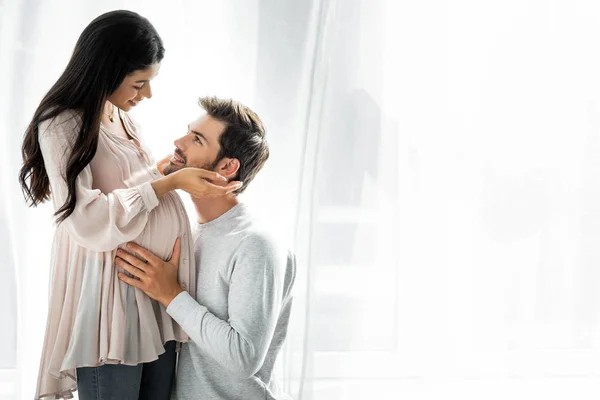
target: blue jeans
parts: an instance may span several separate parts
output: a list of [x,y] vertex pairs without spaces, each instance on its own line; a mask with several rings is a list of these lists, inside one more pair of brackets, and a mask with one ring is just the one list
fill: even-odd
[[119,364],[107,364],[97,367],[89,367],[77,368],[76,372],[77,376],[78,394],[80,400],[169,400],[175,377],[176,361],[176,341],[170,341],[165,344],[165,353],[161,354],[158,360],[148,363],[139,364],[135,366],[130,366]]

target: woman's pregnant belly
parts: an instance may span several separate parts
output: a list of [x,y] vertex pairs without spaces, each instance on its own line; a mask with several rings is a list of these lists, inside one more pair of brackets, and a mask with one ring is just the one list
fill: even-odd
[[[120,303],[123,314],[122,319],[123,350],[126,359],[146,360],[151,358],[140,356],[144,354],[149,355],[161,352],[162,344],[168,340],[188,341],[187,336],[181,329],[158,304],[137,288],[132,287],[117,279],[114,283],[119,286],[114,292],[119,294],[116,301]],[[191,248],[189,241],[190,223],[180,198],[175,192],[170,192],[159,199],[159,205],[148,214],[148,219],[145,230],[133,241],[151,252],[156,256],[166,261],[171,257],[176,238],[189,239],[181,248],[181,260],[193,260],[193,254],[190,255]],[[192,264],[179,265],[178,280],[182,288],[194,288],[194,281],[190,281],[190,276],[196,274]],[[114,268],[116,272],[122,268]]]
[[169,192],[161,198],[158,206],[150,212],[146,227],[143,231],[134,241],[134,242],[147,249],[161,259],[166,260],[171,257],[175,242],[178,237],[181,237],[190,230],[190,223],[180,198],[175,192]]

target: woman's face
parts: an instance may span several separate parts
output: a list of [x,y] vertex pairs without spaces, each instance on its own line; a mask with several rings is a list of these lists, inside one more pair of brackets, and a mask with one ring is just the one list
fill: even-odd
[[109,96],[108,101],[124,111],[129,111],[145,98],[152,98],[151,80],[157,75],[160,68],[160,63],[156,63],[145,69],[141,70],[137,70],[126,76],[120,86]]

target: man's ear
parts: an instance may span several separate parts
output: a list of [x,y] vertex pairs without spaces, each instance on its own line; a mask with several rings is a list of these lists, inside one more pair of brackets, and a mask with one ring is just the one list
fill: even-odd
[[225,177],[229,179],[233,179],[237,173],[240,167],[240,163],[238,159],[234,158],[223,158],[219,163],[217,170],[218,173]]

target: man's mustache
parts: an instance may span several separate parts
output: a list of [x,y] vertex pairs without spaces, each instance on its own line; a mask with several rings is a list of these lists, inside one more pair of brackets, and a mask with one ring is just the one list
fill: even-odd
[[174,152],[182,159],[187,163],[187,159],[183,153],[177,148],[176,148]]

